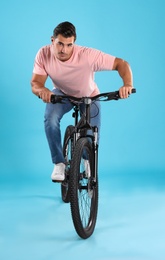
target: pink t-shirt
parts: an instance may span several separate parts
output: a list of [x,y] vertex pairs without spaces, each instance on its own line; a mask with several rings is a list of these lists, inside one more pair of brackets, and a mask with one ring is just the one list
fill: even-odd
[[74,45],[73,53],[70,59],[64,62],[61,61],[54,56],[53,51],[52,45],[48,45],[41,48],[38,52],[36,56],[34,66],[33,73],[41,75],[45,75],[49,76],[52,80],[54,87],[59,89],[66,94],[78,97],[93,96],[99,94],[99,90],[94,80],[94,73],[97,71],[112,70],[113,65],[115,57],[92,48],[82,47],[83,46]]

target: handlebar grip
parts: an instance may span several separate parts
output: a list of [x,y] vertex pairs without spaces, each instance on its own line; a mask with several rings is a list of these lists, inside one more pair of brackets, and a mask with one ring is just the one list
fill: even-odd
[[136,93],[136,89],[134,87],[132,90],[132,94],[135,93]]
[[50,98],[51,103],[55,104],[56,102],[57,104],[57,96],[55,95],[51,95],[51,100]]
[[51,95],[51,101],[50,99],[51,103],[55,104],[56,103],[63,103],[62,100],[62,96],[55,95]]

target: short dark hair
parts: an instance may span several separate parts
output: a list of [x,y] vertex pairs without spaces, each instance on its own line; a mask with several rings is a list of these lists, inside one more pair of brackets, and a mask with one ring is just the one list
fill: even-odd
[[57,25],[56,27],[53,31],[53,36],[56,38],[60,33],[63,37],[67,37],[66,38],[74,36],[74,42],[76,39],[76,30],[75,26],[71,23],[67,21],[63,22]]

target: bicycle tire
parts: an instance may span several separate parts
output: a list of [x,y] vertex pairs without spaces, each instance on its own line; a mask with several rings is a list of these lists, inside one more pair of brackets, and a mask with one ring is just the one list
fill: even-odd
[[61,195],[63,202],[68,203],[70,202],[69,182],[70,166],[73,150],[73,136],[72,134],[74,130],[74,126],[70,125],[66,128],[66,130],[65,131],[63,145],[63,152],[66,164],[66,168],[65,172],[66,176],[65,180],[61,183]]
[[[94,155],[91,143],[88,138],[83,137],[78,140],[74,149],[74,152],[71,164],[70,181],[70,201],[71,213],[74,226],[77,233],[81,238],[85,239],[91,236],[95,228],[97,216],[98,206],[98,175],[97,175],[94,183],[92,174],[94,170]],[[91,174],[92,175],[87,177],[84,173],[83,169],[81,169],[82,165],[81,165],[84,160],[84,153],[86,158],[89,162]]]

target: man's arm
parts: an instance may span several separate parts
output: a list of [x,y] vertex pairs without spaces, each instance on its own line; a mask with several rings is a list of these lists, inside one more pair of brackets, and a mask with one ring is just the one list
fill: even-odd
[[133,86],[133,80],[132,73],[129,63],[119,58],[116,58],[114,62],[113,69],[113,70],[117,70],[123,81],[123,86],[119,89],[120,97],[123,98],[127,98],[131,93]]
[[53,93],[49,89],[45,87],[45,83],[47,79],[47,75],[42,75],[34,74],[32,75],[31,84],[32,88],[32,92],[39,97],[45,102],[48,103],[50,102],[50,98]]

